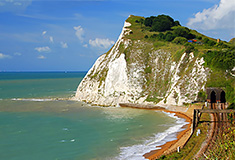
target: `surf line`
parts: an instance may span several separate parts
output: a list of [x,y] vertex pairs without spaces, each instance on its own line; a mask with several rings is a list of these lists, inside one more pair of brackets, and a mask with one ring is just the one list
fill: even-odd
[[67,101],[71,99],[68,98],[13,98],[10,100],[15,101],[28,101],[39,102],[54,101]]
[[151,160],[154,160],[158,158],[162,155],[170,153],[174,150],[178,148],[179,146],[181,149],[188,140],[191,134],[191,129],[192,119],[188,116],[182,112],[171,111],[166,109],[162,107],[151,105],[132,104],[126,103],[122,103],[121,102],[120,107],[134,108],[139,109],[153,110],[160,111],[167,113],[171,113],[178,117],[178,118],[182,118],[189,123],[180,128],[183,129],[176,133],[177,135],[177,139],[172,141],[169,141],[162,145],[158,146],[156,146],[156,150],[153,150],[149,152],[144,154],[144,158]]

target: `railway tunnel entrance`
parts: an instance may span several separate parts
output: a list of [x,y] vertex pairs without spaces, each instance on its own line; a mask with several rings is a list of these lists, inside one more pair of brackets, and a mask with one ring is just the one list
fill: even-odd
[[[212,106],[209,108],[214,109],[224,109],[224,105],[226,101],[225,95],[225,91],[223,89],[214,87],[211,87],[206,89],[207,97],[207,102],[211,104],[210,106]],[[221,104],[220,106],[222,107],[218,108],[219,105],[216,105],[217,102],[217,104]]]

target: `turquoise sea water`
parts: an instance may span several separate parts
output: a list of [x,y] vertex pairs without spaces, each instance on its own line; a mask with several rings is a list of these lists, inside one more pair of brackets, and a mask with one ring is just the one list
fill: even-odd
[[183,119],[178,118],[173,115],[160,112],[125,108],[99,107],[94,107],[78,101],[54,100],[54,98],[67,98],[73,96],[79,83],[85,75],[85,72],[75,73],[64,73],[0,73],[0,159],[9,160],[68,160],[111,159],[143,159],[143,154],[155,148],[159,145],[176,138],[176,132],[180,130],[185,123]]

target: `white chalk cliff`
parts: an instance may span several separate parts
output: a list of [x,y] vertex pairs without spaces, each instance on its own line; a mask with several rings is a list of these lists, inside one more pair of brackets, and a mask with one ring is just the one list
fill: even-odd
[[204,60],[202,58],[195,56],[193,52],[188,54],[183,52],[180,54],[178,59],[174,58],[172,51],[170,51],[156,47],[153,43],[149,43],[143,40],[130,39],[128,36],[136,33],[131,33],[131,23],[127,20],[117,41],[110,51],[100,56],[81,82],[78,87],[74,100],[83,101],[96,105],[109,106],[116,106],[120,103],[154,103],[162,106],[167,105],[181,105],[184,103],[190,103],[197,100],[198,93],[200,90],[204,90],[208,75],[208,70],[203,66]]

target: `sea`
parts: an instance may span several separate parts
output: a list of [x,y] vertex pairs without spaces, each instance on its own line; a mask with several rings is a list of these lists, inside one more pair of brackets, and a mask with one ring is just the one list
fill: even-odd
[[184,119],[176,117],[174,114],[157,111],[117,107],[104,107],[94,106],[82,102],[68,100],[75,95],[77,87],[87,72],[0,72],[0,159],[3,160],[133,160],[144,159],[143,154],[155,149],[159,149],[159,146],[169,141],[175,140],[178,132],[183,130],[183,126],[188,123]]

